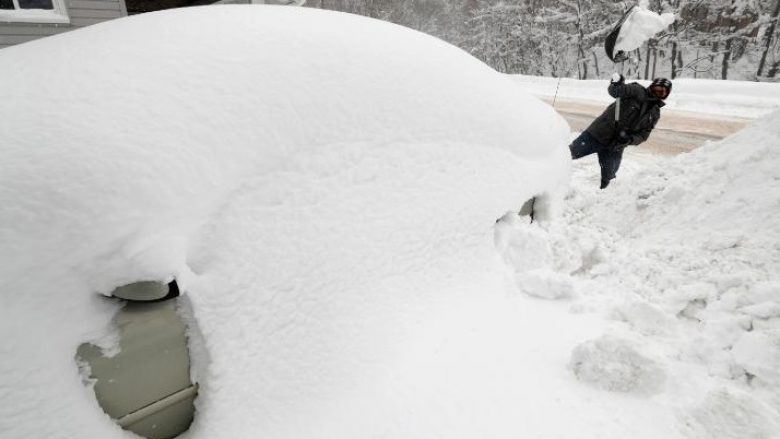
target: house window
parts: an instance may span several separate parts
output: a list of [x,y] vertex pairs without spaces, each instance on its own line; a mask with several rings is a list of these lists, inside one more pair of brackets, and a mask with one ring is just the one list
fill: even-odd
[[62,23],[66,24],[70,22],[64,4],[64,0],[0,0],[0,21],[11,22],[50,23]]

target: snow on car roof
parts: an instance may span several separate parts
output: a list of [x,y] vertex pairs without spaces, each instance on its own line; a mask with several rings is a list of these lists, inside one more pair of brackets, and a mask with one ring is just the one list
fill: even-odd
[[[567,124],[549,107],[465,52],[427,35],[394,25],[342,13],[269,6],[221,6],[164,11],[116,20],[0,51],[0,156],[0,261],[0,288],[14,295],[0,310],[0,333],[20,335],[3,339],[3,374],[0,385],[15,402],[0,407],[0,429],[14,437],[120,437],[122,432],[103,415],[72,365],[79,343],[112,334],[111,317],[118,305],[98,300],[95,294],[135,281],[177,279],[191,310],[192,337],[201,332],[203,349],[193,349],[194,375],[201,388],[190,438],[245,437],[248,431],[268,437],[364,437],[372,431],[393,436],[484,433],[512,420],[508,403],[518,395],[518,383],[506,386],[503,372],[479,386],[486,362],[502,361],[501,371],[523,360],[503,344],[514,317],[502,309],[504,267],[495,252],[492,229],[496,219],[540,194],[539,212],[551,214],[565,189],[568,172]],[[479,364],[458,365],[466,352],[479,352]],[[469,318],[495,322],[474,328]],[[464,343],[446,347],[450,336],[462,338]],[[441,392],[448,382],[468,384]]]

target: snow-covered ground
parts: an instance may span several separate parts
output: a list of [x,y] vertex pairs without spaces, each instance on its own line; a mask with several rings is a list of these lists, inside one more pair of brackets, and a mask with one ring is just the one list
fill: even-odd
[[[750,119],[758,118],[780,109],[780,85],[772,83],[760,83],[744,81],[728,81],[689,79],[684,78],[673,80],[673,90],[667,101],[666,110],[678,110],[718,116],[726,116]],[[509,75],[520,87],[535,96],[553,98],[557,94],[558,99],[582,100],[605,104],[609,104],[613,100],[606,92],[607,80],[579,80],[567,78],[557,78],[520,75]],[[649,85],[649,81],[637,80],[642,84]],[[634,81],[629,77],[628,82]]]
[[[602,335],[585,342],[572,352],[569,366],[582,382],[638,404],[642,400],[646,416],[654,418],[657,425],[651,429],[625,422],[622,437],[780,438],[780,278],[780,222],[776,221],[780,200],[780,113],[776,112],[728,139],[673,158],[659,156],[627,157],[617,180],[605,192],[598,189],[598,165],[593,157],[576,161],[564,217],[552,223],[531,226],[515,218],[500,225],[501,242],[515,242],[520,254],[535,253],[535,266],[524,255],[516,263],[510,243],[507,259],[515,268],[516,285],[528,294],[555,301],[574,315],[600,315],[607,323]],[[674,433],[654,430],[662,425],[675,429]],[[623,416],[622,412],[606,422],[615,422]]]
[[[190,438],[627,438],[778,438],[780,413],[780,222],[780,112],[727,139],[676,157],[628,161],[607,191],[597,190],[597,165],[588,158],[571,164],[565,147],[571,134],[554,110],[458,49],[430,37],[386,23],[321,10],[225,6],[144,14],[0,51],[0,157],[0,390],[0,438],[130,437],[104,415],[80,377],[73,357],[80,342],[110,337],[116,305],[97,296],[130,281],[176,277],[185,292],[196,378],[201,388]],[[749,118],[770,111],[773,91],[727,85]],[[506,213],[540,192],[537,221]],[[519,80],[534,94],[543,95],[542,80]]]

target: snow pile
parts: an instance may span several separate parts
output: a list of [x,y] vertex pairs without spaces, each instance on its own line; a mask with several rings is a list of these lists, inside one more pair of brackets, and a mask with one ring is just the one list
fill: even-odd
[[552,300],[567,299],[576,295],[573,284],[568,276],[562,276],[550,267],[552,263],[553,254],[547,234],[542,230],[534,227],[530,228],[526,226],[529,220],[510,212],[497,223],[495,234],[496,248],[503,257],[508,266],[512,267],[514,282],[517,291],[534,297]]
[[745,438],[770,439],[778,437],[778,426],[776,421],[777,411],[758,402],[747,392],[720,389],[708,393],[703,401],[693,409],[686,425],[688,429],[687,433],[692,437],[700,438],[741,439]]
[[637,351],[637,349],[631,342],[610,336],[603,336],[597,339],[588,341],[580,345],[572,352],[571,365],[572,370],[579,380],[587,382],[605,390],[621,392],[635,392],[641,394],[655,394],[663,390],[665,379],[664,371],[651,359]]
[[564,353],[580,340],[581,333],[564,334],[554,343],[528,336],[519,342],[540,352],[541,361],[530,365],[517,339],[550,319],[517,312],[517,299],[504,296],[503,267],[492,242],[495,220],[535,195],[539,218],[553,215],[568,179],[567,125],[549,106],[517,89],[509,80],[450,44],[398,26],[346,14],[299,8],[222,6],[184,9],[129,17],[0,51],[0,157],[0,335],[0,431],[5,438],[128,437],[101,412],[90,389],[83,386],[73,357],[80,342],[112,337],[111,319],[119,304],[99,296],[131,281],[176,279],[185,294],[180,300],[190,312],[195,374],[201,388],[190,438],[283,437],[513,437],[527,425],[517,411],[537,409],[522,400],[523,393],[552,391],[570,401],[568,411],[576,414],[578,399],[567,389]]
[[637,49],[645,42],[668,27],[675,21],[675,17],[673,13],[668,13],[658,14],[649,10],[649,0],[641,0],[639,4],[622,25],[615,44],[614,52],[622,51],[627,52]]
[[[647,415],[674,426],[674,434],[655,433],[655,437],[719,438],[780,438],[780,313],[780,222],[776,221],[780,208],[780,112],[776,112],[731,137],[674,158],[644,156],[629,148],[617,180],[605,191],[598,190],[599,170],[595,158],[583,159],[574,163],[574,177],[563,222],[551,224],[520,224],[520,230],[501,238],[510,243],[516,235],[532,236],[543,246],[553,250],[534,268],[552,270],[572,284],[578,294],[566,306],[578,314],[599,316],[609,322],[602,336],[592,338],[572,350],[570,364],[573,374],[585,385],[612,392],[617,399],[624,391],[645,399],[664,414]],[[504,250],[505,258],[511,265],[511,255]]]

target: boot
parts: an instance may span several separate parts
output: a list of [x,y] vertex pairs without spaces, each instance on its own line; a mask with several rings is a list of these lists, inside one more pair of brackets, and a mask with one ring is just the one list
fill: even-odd
[[604,189],[609,185],[610,181],[611,180],[603,180],[603,179],[601,180],[600,189]]

